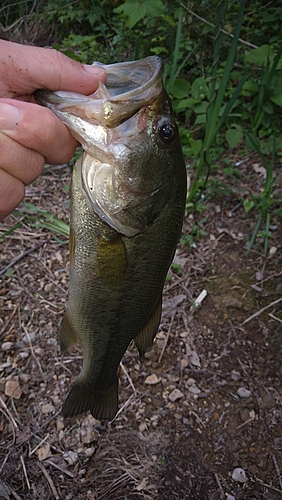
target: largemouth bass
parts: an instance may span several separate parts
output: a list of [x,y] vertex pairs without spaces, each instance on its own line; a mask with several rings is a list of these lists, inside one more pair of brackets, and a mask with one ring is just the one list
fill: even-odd
[[90,96],[64,92],[37,91],[36,99],[55,113],[83,146],[84,152],[74,167],[72,179],[70,232],[70,282],[67,308],[59,330],[60,345],[63,352],[72,345],[82,341],[84,350],[82,370],[63,405],[62,414],[67,418],[89,411],[98,420],[113,420],[118,408],[118,366],[130,342],[134,340],[141,356],[151,347],[159,325],[161,314],[162,292],[167,272],[173,258],[181,230],[186,198],[186,170],[177,129],[169,97],[162,85],[162,62],[156,55],[139,61],[104,65],[107,75],[106,85],[100,83],[98,90]]

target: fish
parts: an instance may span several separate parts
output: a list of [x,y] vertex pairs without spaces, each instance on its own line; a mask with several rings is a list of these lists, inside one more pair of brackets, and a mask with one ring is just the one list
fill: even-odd
[[63,91],[40,90],[35,93],[37,101],[51,109],[62,121],[83,147],[83,153],[74,166],[72,177],[69,252],[70,256],[70,280],[66,310],[59,329],[59,341],[62,352],[79,342],[83,343],[83,363],[81,371],[62,406],[62,416],[72,418],[89,410],[95,419],[105,422],[113,420],[118,410],[118,372],[120,361],[133,339],[141,357],[151,348],[160,324],[164,283],[180,237],[186,201],[186,168],[171,102],[162,82],[163,62],[158,56],[150,56],[140,60],[104,65],[107,76],[106,84],[101,82],[96,92],[89,96]]

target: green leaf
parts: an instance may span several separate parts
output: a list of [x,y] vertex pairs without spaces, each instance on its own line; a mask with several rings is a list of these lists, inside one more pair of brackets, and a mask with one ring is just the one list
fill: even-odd
[[200,152],[202,148],[203,144],[201,139],[197,139],[199,140],[195,140],[191,145],[191,150],[194,155],[197,156]]
[[255,202],[252,200],[246,199],[243,201],[243,205],[246,213],[247,213],[255,206]]
[[234,128],[230,128],[232,129],[227,130],[226,135],[225,133],[226,139],[230,148],[233,148],[238,145],[239,142],[243,139],[243,135],[242,131],[238,130]]
[[206,114],[199,114],[196,119],[195,122],[195,124],[205,124],[207,119]]
[[189,93],[190,89],[190,83],[187,81],[183,79],[176,79],[173,84],[170,90],[170,94],[171,93],[173,97],[180,99],[187,97]]
[[208,87],[204,78],[200,77],[198,78],[196,78],[193,83],[191,89],[191,94],[194,99],[198,100],[202,100],[207,96],[208,92]]
[[281,107],[282,107],[282,93],[278,93],[280,94],[277,94],[270,96],[270,100],[276,104],[277,105]]
[[121,13],[125,14],[127,25],[131,28],[140,20],[146,16],[151,17],[160,17],[163,13],[163,5],[161,0],[127,0],[124,4],[119,6],[114,9],[114,12]]
[[245,62],[256,64],[261,66],[266,65],[268,59],[272,60],[274,56],[274,52],[272,46],[267,45],[263,45],[258,48],[246,54],[245,58]]
[[13,275],[14,273],[14,269],[11,267],[9,267],[6,271],[4,275],[7,277],[9,277]]

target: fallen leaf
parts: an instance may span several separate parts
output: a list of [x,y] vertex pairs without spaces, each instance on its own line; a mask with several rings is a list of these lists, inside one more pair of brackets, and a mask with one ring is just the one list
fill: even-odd
[[20,386],[19,381],[15,379],[11,379],[6,382],[5,389],[5,395],[12,397],[15,399],[20,399],[20,398],[22,394],[22,390]]

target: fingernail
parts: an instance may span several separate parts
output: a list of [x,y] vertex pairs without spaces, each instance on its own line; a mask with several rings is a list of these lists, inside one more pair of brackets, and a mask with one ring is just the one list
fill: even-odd
[[0,101],[0,130],[13,130],[18,124],[21,117],[21,112],[17,107]]
[[97,65],[83,65],[85,70],[86,71],[98,77],[99,79],[104,77],[106,72],[105,73],[105,69],[101,66]]

